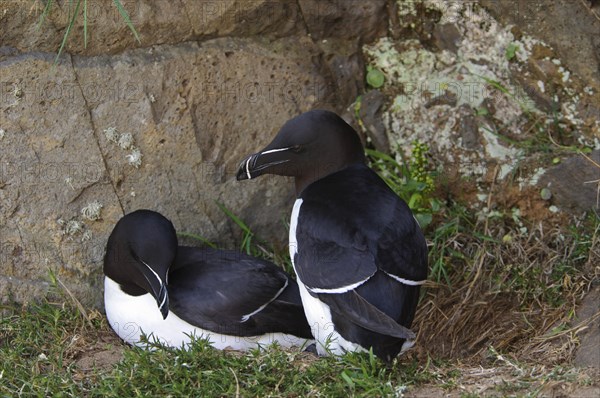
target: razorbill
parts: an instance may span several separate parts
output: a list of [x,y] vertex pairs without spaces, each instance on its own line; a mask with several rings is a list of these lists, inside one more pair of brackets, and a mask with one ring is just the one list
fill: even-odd
[[214,348],[244,350],[277,342],[284,347],[304,345],[312,336],[303,311],[298,285],[291,277],[272,263],[234,251],[179,246],[175,230],[171,222],[159,213],[147,210],[138,210],[127,215],[118,221],[108,240],[104,263],[105,285],[104,298],[106,315],[111,326],[121,339],[133,345],[146,346],[141,340],[142,333],[173,347],[187,346],[192,336],[207,338]]
[[401,352],[412,346],[415,335],[409,328],[415,315],[420,287],[427,278],[427,248],[424,235],[406,203],[393,192],[380,177],[367,166],[362,144],[355,130],[334,113],[322,110],[314,110],[295,117],[286,123],[267,147],[241,161],[237,180],[251,179],[264,174],[274,174],[294,177],[297,197],[292,210],[289,234],[290,255],[298,280],[305,312],[317,343],[317,350],[320,355],[335,354],[373,349],[374,354],[386,361],[391,361]]

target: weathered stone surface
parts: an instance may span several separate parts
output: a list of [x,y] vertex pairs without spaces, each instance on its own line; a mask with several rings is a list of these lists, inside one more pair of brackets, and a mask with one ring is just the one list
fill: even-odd
[[[52,270],[86,304],[99,304],[101,296],[101,266],[105,242],[116,221],[124,214],[139,208],[150,208],[161,212],[173,221],[178,231],[193,232],[232,248],[240,232],[217,207],[216,200],[241,216],[264,238],[284,242],[287,230],[279,221],[286,219],[293,199],[293,188],[289,181],[278,178],[262,178],[251,184],[235,181],[234,174],[242,157],[266,145],[284,122],[295,115],[315,107],[335,108],[332,86],[321,73],[324,67],[317,62],[319,50],[309,39],[282,39],[272,42],[249,39],[222,38],[203,42],[128,51],[118,56],[75,57],[64,60],[49,74],[53,59],[52,54],[17,56],[2,61],[2,117],[0,127],[6,131],[2,141],[1,208],[0,291],[4,300],[15,299],[21,302],[44,294],[47,288],[47,268]],[[133,136],[133,146],[125,149],[108,139],[104,131],[110,127]],[[80,212],[82,208],[95,200],[102,204],[101,218],[97,221],[85,220]],[[137,147],[142,155],[139,169],[129,163],[127,157],[134,151]],[[68,221],[83,221],[82,231],[65,232]]]
[[600,20],[580,1],[575,2],[568,0],[515,0],[509,1],[487,0],[479,1],[496,17],[503,22],[517,25],[523,31],[545,41],[553,47],[569,69],[575,72],[588,82],[600,82]]
[[[0,289],[3,301],[12,299],[22,302],[46,291],[48,270],[54,271],[80,298],[86,296],[86,290],[94,291],[98,285],[103,246],[111,227],[122,214],[100,151],[81,86],[74,73],[69,59],[57,66],[50,76],[48,71],[53,59],[52,55],[32,55],[25,57],[16,57],[0,63],[3,81],[0,101],[1,115],[0,126],[5,132],[0,144],[2,149],[0,183]],[[80,210],[94,199],[104,205],[101,221],[86,221],[80,230],[73,225],[70,232],[65,234],[65,221],[81,220]],[[91,83],[100,83],[97,75]]]
[[[297,0],[222,0],[208,1],[182,0],[176,4],[168,0],[121,0],[142,42],[138,43],[111,0],[95,0],[87,3],[87,24],[88,44],[84,46],[83,5],[79,10],[79,16],[75,21],[65,48],[67,53],[89,55],[114,54],[127,49],[164,44],[171,44],[194,40],[203,40],[218,37],[247,37],[258,35],[277,38],[296,34],[303,35],[309,32],[314,39],[338,38],[370,41],[386,32],[387,24],[386,1],[331,0],[327,1]],[[19,0],[1,2],[0,9],[0,47],[11,47],[20,52],[37,51],[54,52],[60,47],[64,32],[70,21],[69,3],[54,2],[44,21],[39,23],[45,7],[42,1],[29,3]]]
[[439,50],[447,50],[456,53],[458,50],[458,46],[462,38],[460,33],[457,28],[454,24],[447,23],[445,24],[438,24],[435,26],[432,34],[434,43]]
[[369,42],[376,38],[385,34],[387,30],[387,24],[388,14],[386,9],[387,1],[381,0],[364,1],[360,0],[300,0],[299,3],[303,18],[309,33],[313,38],[318,40],[333,37],[348,39],[355,38],[361,38],[365,42]]
[[367,134],[372,141],[374,146],[377,150],[388,154],[391,148],[386,134],[385,127],[382,118],[382,114],[384,109],[385,97],[379,90],[372,90],[362,96],[360,111],[360,117],[367,131]]
[[324,66],[324,74],[327,76],[327,80],[334,86],[335,92],[337,98],[336,102],[342,104],[349,104],[355,101],[358,95],[364,91],[365,87],[365,68],[364,61],[360,52],[360,43],[356,40],[347,40],[332,38],[316,42],[322,52],[321,58]]
[[579,335],[581,344],[577,351],[574,361],[575,366],[600,368],[600,319],[594,318],[600,310],[600,286],[596,286],[593,290],[589,292],[583,300],[577,312],[577,319],[584,322],[589,321],[587,328],[582,331]]
[[[75,21],[65,51],[74,54],[92,55],[114,53],[133,48],[226,36],[246,37],[258,34],[279,37],[299,33],[306,34],[305,25],[296,1],[288,0],[275,2],[271,0],[223,0],[207,1],[183,0],[175,4],[168,0],[121,0],[142,42],[138,43],[111,0],[95,0],[87,2],[88,48],[84,47],[83,5],[79,11],[80,15]],[[69,23],[69,2],[54,2],[44,22],[37,27],[44,8],[43,2],[26,2],[19,0],[0,2],[0,46],[13,47],[22,52],[35,51],[55,52],[60,47],[64,32]]]
[[563,161],[558,165],[548,170],[540,179],[540,186],[549,188],[553,196],[553,201],[559,206],[574,210],[583,211],[594,209],[598,209],[598,186],[600,178],[600,150],[595,150],[589,155],[590,161],[582,156],[578,155]]
[[480,149],[482,146],[480,141],[481,139],[479,132],[479,122],[468,106],[464,105],[460,107],[462,112],[464,115],[460,120],[458,126],[458,131],[462,140],[461,141],[462,146],[467,149],[471,150]]

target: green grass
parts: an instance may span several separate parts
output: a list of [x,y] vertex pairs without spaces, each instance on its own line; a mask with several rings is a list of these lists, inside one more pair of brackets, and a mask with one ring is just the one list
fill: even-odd
[[[83,20],[84,48],[87,48],[88,36],[88,0],[69,0],[67,5],[68,9],[68,24],[67,26],[55,60],[55,64],[57,63],[71,33],[76,21],[80,16],[80,9],[81,11]],[[139,36],[132,22],[128,13],[123,6],[120,0],[113,0],[113,4],[114,4],[126,25],[127,25],[137,41],[141,43]],[[51,13],[55,0],[47,0],[38,22],[37,26],[38,30]]]
[[[462,371],[460,362],[427,360],[420,362],[414,358],[406,357],[387,366],[370,354],[347,354],[340,359],[315,357],[311,354],[274,347],[242,353],[213,350],[205,340],[195,339],[188,350],[167,348],[155,343],[152,351],[126,346],[113,337],[104,318],[98,313],[94,313],[90,322],[73,306],[58,303],[46,302],[24,310],[10,309],[11,314],[0,317],[0,359],[4,365],[0,373],[0,396],[53,397],[210,396],[250,396],[292,397],[299,396],[398,397],[408,391],[417,391],[424,386],[437,387],[440,392],[462,390],[465,397],[478,396],[464,390],[465,380],[469,380],[467,371]],[[492,391],[520,395],[532,391],[539,391],[545,383],[567,382],[584,385],[590,384],[590,378],[569,367],[555,367],[544,370],[517,362],[510,367],[486,368],[507,376],[508,381],[492,387]],[[78,363],[84,358],[99,350],[115,352],[121,359],[107,366],[89,368]],[[513,365],[523,370],[521,378],[515,378]]]
[[[353,397],[402,396],[403,392],[435,387],[443,391],[462,391],[463,397],[474,396],[464,385],[473,385],[468,372],[459,361],[433,359],[428,356],[410,354],[400,358],[389,367],[370,354],[347,354],[341,358],[317,358],[312,354],[273,347],[244,353],[213,350],[203,339],[196,339],[188,350],[167,348],[154,343],[154,350],[149,351],[124,345],[110,330],[103,315],[95,311],[84,313],[68,293],[58,291],[51,300],[23,309],[6,307],[0,320],[0,361],[5,365],[0,372],[0,396],[124,397],[131,396],[345,396]],[[446,211],[454,217],[437,223],[429,229],[428,238],[436,242],[431,254],[433,270],[439,257],[445,257],[444,263],[449,260],[454,265],[445,269],[445,276],[456,281],[455,275],[471,265],[465,253],[443,243],[478,229],[464,208],[457,206]],[[529,372],[515,378],[513,366],[504,366],[492,371],[510,376],[510,381],[489,388],[499,394],[536,396],[545,383],[565,382],[577,384],[581,380],[589,382],[589,378],[572,379],[575,370],[551,368],[540,370],[537,365],[518,364]],[[572,232],[579,238],[573,242],[572,257],[578,264],[586,259],[593,237],[600,231],[574,227]],[[98,351],[122,353],[122,358],[109,365],[88,369],[78,362]],[[245,222],[221,205],[222,209],[242,231],[242,248],[264,252],[255,245],[259,240]],[[481,236],[490,245],[502,244]],[[543,373],[542,377],[531,377],[530,373]],[[514,285],[515,291],[529,288]],[[250,238],[251,246],[245,245]],[[57,287],[60,282],[54,277]]]
[[143,396],[303,396],[311,395],[334,396],[394,396],[408,385],[430,379],[428,373],[414,362],[396,363],[390,368],[369,354],[348,354],[340,360],[332,358],[316,358],[311,354],[294,351],[286,351],[277,347],[245,353],[225,352],[212,349],[205,340],[194,340],[189,350],[165,348],[155,343],[153,351],[123,346],[114,338],[112,342],[102,344],[98,349],[124,351],[122,360],[107,369],[86,370],[77,365],[77,360],[86,355],[86,347],[96,344],[99,336],[111,334],[103,317],[97,315],[90,326],[73,306],[47,303],[32,306],[28,311],[16,311],[0,318],[0,359],[4,365],[1,373],[0,396],[87,396],[110,397]]

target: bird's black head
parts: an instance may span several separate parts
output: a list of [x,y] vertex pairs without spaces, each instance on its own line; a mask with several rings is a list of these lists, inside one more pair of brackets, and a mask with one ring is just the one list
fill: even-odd
[[248,157],[241,162],[237,175],[238,180],[252,179],[263,174],[272,174],[295,177],[297,195],[311,183],[334,172],[338,171],[354,163],[364,163],[365,159],[363,146],[356,131],[341,118],[333,112],[322,110],[314,110],[302,114],[286,122],[271,143],[261,151]]
[[175,230],[171,222],[159,213],[147,210],[139,210],[126,215],[117,223],[108,240],[104,262],[104,274],[119,284],[126,293],[136,296],[149,293],[155,298],[163,319],[167,317],[169,310],[169,304],[167,286],[169,268],[174,260],[177,250],[177,239]]

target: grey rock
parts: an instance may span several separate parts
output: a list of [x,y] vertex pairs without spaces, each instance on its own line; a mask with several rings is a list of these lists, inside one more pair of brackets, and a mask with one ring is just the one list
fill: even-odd
[[442,94],[432,98],[424,105],[427,109],[435,106],[446,105],[453,107],[457,104],[458,100],[457,95],[451,91],[447,90]]
[[[255,39],[220,38],[204,42],[129,51],[117,56],[67,57],[49,74],[54,55],[32,54],[15,56],[0,62],[3,84],[0,108],[5,135],[2,141],[2,173],[0,177],[0,259],[0,291],[4,300],[28,301],[45,295],[48,290],[48,271],[52,270],[85,305],[98,305],[101,301],[102,259],[107,238],[117,220],[124,214],[139,208],[150,208],[161,212],[172,220],[178,231],[192,232],[230,248],[237,247],[242,232],[218,208],[217,201],[244,219],[261,237],[275,242],[284,241],[287,235],[282,220],[286,220],[293,200],[293,185],[287,180],[265,177],[251,183],[234,181],[238,162],[246,155],[266,145],[286,120],[313,107],[327,107],[339,111],[334,95],[322,72],[323,66],[313,60],[320,50],[307,38],[288,38],[271,42]],[[104,130],[110,127],[132,135],[134,147],[142,153],[141,164],[137,169],[127,160],[134,148],[123,149],[105,135]],[[97,221],[85,220],[80,210],[93,201],[102,203],[101,218]],[[80,228],[67,228],[69,221],[84,222]]]
[[[301,33],[306,34],[304,22],[296,1],[274,2],[270,0],[243,0],[209,1],[182,0],[175,4],[168,0],[122,0],[142,43],[138,43],[111,0],[96,0],[87,2],[88,26],[88,44],[84,48],[83,16],[76,19],[64,51],[74,54],[96,55],[101,54],[112,54],[133,48],[228,36],[243,37],[258,35],[278,37]],[[32,3],[8,0],[0,5],[0,47],[12,47],[22,52],[37,51],[54,52],[60,47],[64,32],[69,23],[69,2],[54,2],[46,20],[37,27],[44,8],[43,2]]]
[[458,131],[462,139],[462,146],[469,150],[473,150],[477,149],[482,148],[480,140],[479,125],[477,118],[466,104],[460,107],[464,116],[460,118],[458,126]]
[[554,93],[550,84],[547,87],[544,92],[542,92],[536,81],[516,71],[512,71],[512,76],[518,83],[528,97],[532,99],[538,109],[548,113],[556,112],[560,111],[560,106],[557,102],[553,100]]
[[[2,300],[13,299],[22,303],[43,294],[48,290],[48,273],[51,269],[82,300],[90,299],[91,285],[97,286],[103,252],[103,246],[111,227],[123,213],[112,187],[108,172],[105,167],[99,143],[94,134],[94,129],[80,83],[72,69],[70,59],[57,66],[51,75],[47,73],[53,59],[52,55],[33,54],[26,57],[16,57],[0,62],[3,80],[2,95],[0,102],[2,117],[0,124],[6,133],[0,144],[2,151],[0,195],[2,204],[0,208],[0,265]],[[66,222],[76,219],[80,221],[80,210],[94,199],[103,204],[102,219],[98,221],[86,221],[81,227],[65,234]]]
[[[540,178],[539,185],[543,187],[548,187],[552,194],[552,201],[557,205],[564,208],[579,211],[585,211],[593,209],[598,209],[598,180],[600,180],[600,168],[589,160],[580,155],[577,155],[568,159],[564,160],[558,165],[550,169]],[[600,150],[596,150],[587,156],[597,164],[600,164]]]
[[579,335],[581,344],[577,350],[574,362],[575,366],[586,367],[591,367],[600,368],[600,319],[596,319],[592,321],[593,317],[600,311],[600,286],[596,286],[593,290],[589,292],[583,300],[577,312],[577,319],[581,322],[589,322],[586,329]]
[[458,29],[454,24],[447,23],[445,24],[436,24],[433,31],[433,41],[436,46],[439,50],[447,50],[457,54],[459,44],[462,38]]
[[367,131],[367,134],[372,141],[374,146],[379,152],[390,153],[390,144],[385,130],[385,126],[382,119],[382,113],[384,110],[385,96],[378,90],[371,90],[364,95],[363,95],[361,100],[360,115],[362,121]]
[[358,95],[365,91],[365,66],[361,54],[360,43],[356,40],[348,40],[333,38],[316,42],[322,52],[321,58],[324,66],[324,72],[328,77],[332,89],[336,96],[336,102],[342,104],[349,104],[355,101]]
[[387,30],[388,15],[386,8],[388,2],[384,0],[363,1],[359,0],[299,0],[300,7],[308,32],[312,38],[319,40],[334,37],[347,39],[360,38],[365,42],[369,42],[385,34]]
[[595,15],[588,10],[584,2],[575,2],[568,0],[507,1],[491,0],[481,0],[481,4],[488,9],[493,16],[504,23],[517,25],[522,31],[539,38],[551,45],[556,51],[560,59],[564,60],[566,67],[576,73],[588,82],[600,81],[600,27],[600,22]]

